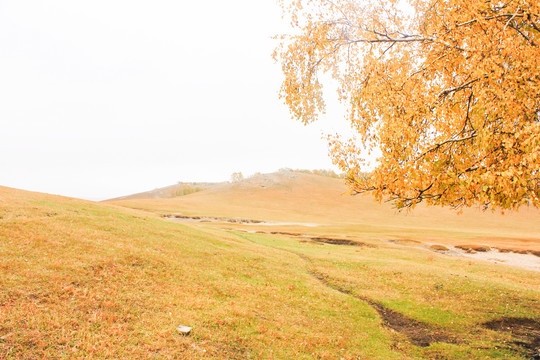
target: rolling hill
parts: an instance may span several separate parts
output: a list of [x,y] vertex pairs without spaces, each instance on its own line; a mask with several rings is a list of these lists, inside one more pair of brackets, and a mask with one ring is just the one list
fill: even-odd
[[161,199],[138,199],[113,201],[109,203],[127,207],[147,210],[160,214],[177,214],[197,216],[234,217],[271,221],[283,223],[312,223],[319,224],[318,230],[370,236],[374,234],[385,237],[411,238],[435,242],[454,243],[466,240],[498,246],[540,250],[540,209],[532,208],[522,208],[518,211],[502,213],[471,208],[462,209],[463,213],[459,214],[453,209],[419,205],[414,210],[400,212],[387,203],[378,203],[369,195],[348,196],[343,180],[322,176],[291,171],[282,171],[277,173],[257,175],[238,183],[222,183],[200,192],[180,197]]
[[109,200],[111,201],[126,200],[141,199],[162,198],[170,198],[187,195],[193,193],[205,190],[214,186],[218,185],[217,183],[197,182],[180,182],[173,185],[155,189],[148,191],[120,197]]

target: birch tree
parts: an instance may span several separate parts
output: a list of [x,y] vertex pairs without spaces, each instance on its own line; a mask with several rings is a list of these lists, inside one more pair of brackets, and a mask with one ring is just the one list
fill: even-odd
[[[340,100],[347,110],[347,118],[357,136],[351,140],[336,136],[329,137],[330,152],[334,162],[347,174],[347,182],[353,193],[371,192],[379,199],[390,199],[399,207],[412,207],[420,202],[457,207],[476,205],[503,209],[516,208],[524,204],[540,206],[540,2],[514,0],[498,1],[444,0],[379,1],[325,0],[282,0],[283,9],[290,16],[297,35],[284,36],[274,56],[281,62],[284,77],[281,94],[293,117],[305,123],[316,121],[325,108],[321,73],[328,73],[337,81]],[[367,171],[367,158],[376,154],[375,167]]]

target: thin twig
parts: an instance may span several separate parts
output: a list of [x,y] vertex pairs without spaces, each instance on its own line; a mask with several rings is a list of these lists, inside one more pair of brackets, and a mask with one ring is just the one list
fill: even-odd
[[456,87],[447,89],[444,90],[439,93],[438,97],[442,97],[446,96],[451,93],[454,92],[465,89],[466,88],[473,83],[478,81],[479,80],[481,79],[477,78],[476,78]]

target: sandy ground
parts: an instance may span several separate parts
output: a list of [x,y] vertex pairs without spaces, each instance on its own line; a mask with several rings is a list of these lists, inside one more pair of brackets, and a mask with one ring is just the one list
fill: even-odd
[[484,252],[469,253],[457,248],[453,247],[446,251],[436,251],[446,255],[469,258],[501,264],[523,268],[529,270],[540,271],[540,257],[532,254],[524,254],[509,252],[501,252],[497,250],[492,250]]

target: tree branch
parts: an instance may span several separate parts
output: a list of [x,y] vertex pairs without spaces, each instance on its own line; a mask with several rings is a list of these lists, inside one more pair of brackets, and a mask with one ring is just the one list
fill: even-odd
[[428,154],[428,153],[436,151],[442,147],[447,144],[452,144],[469,140],[473,139],[477,137],[477,135],[476,131],[474,131],[468,136],[467,136],[455,139],[451,139],[444,141],[441,143],[437,144],[433,147],[429,149],[419,156],[417,158],[415,161],[419,160]]
[[468,122],[471,127],[473,131],[475,131],[474,127],[471,122],[470,119],[470,108],[473,96],[473,92],[471,90],[471,94],[469,96],[467,104],[467,111],[465,120],[464,125],[462,130],[462,134],[464,132],[466,127],[466,126]]
[[439,98],[444,97],[450,94],[450,93],[459,91],[464,89],[475,82],[476,82],[481,79],[480,78],[476,78],[456,87],[443,90],[438,96]]
[[518,28],[515,25],[511,24],[510,27],[517,31],[520,35],[528,41],[532,46],[536,46],[536,42],[535,44],[534,41],[533,41]]
[[[503,14],[495,15],[487,17],[481,18],[484,20],[490,20],[498,18],[507,17],[513,18],[518,17],[525,17],[525,14],[519,14],[515,13],[517,14]],[[458,24],[455,25],[456,28],[459,27],[468,25],[475,22],[478,22],[479,20],[475,18],[476,19],[469,20],[469,21]]]
[[520,8],[519,6],[516,10],[516,11],[510,18],[506,23],[502,31],[504,32],[506,29],[506,28],[510,23],[518,14],[520,10]]

